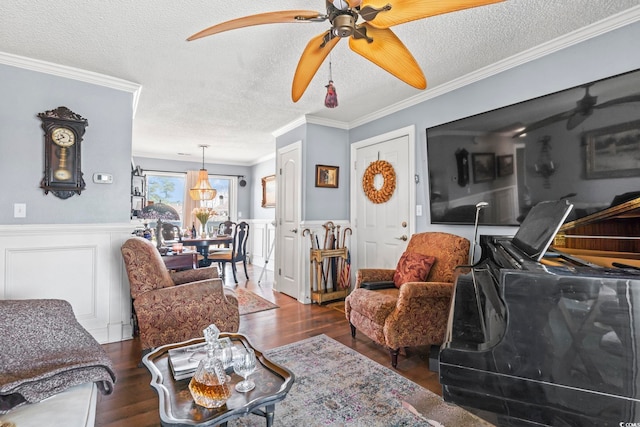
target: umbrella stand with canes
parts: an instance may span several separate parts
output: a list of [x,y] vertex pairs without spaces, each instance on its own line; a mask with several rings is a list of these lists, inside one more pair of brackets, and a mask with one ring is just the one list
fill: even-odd
[[160,202],[147,205],[147,206],[142,209],[139,218],[148,219],[155,219],[156,221],[155,233],[156,239],[156,246],[159,250],[162,245],[162,221],[180,220],[180,217],[178,213],[172,206]]
[[327,302],[345,298],[348,294],[348,288],[340,289],[340,273],[339,266],[348,258],[348,252],[346,247],[338,247],[340,242],[340,234],[335,232],[338,227],[329,222],[323,226],[325,230],[325,239],[323,247],[317,234],[315,234],[309,229],[304,229],[301,236],[310,236],[310,260],[309,271],[310,275],[309,280],[311,302],[321,304]]
[[[347,258],[341,262],[340,274],[339,281],[339,285],[340,289],[349,289],[351,284],[350,277],[350,267],[351,261],[350,256],[350,252],[347,248]],[[340,235],[337,236],[339,240],[338,245],[341,248],[346,248],[346,236],[352,234],[352,229],[348,227],[344,227],[342,235],[342,239],[340,239]]]

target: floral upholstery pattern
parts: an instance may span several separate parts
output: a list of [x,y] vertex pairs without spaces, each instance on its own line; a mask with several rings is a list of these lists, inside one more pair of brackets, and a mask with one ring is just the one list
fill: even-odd
[[183,271],[169,274],[158,251],[150,241],[139,237],[131,237],[123,244],[121,250],[130,284],[131,295],[138,324],[142,349],[149,349],[159,346],[202,336],[204,329],[213,323],[223,332],[237,332],[240,320],[238,302],[233,291],[224,287],[215,267]]
[[435,261],[435,257],[412,252],[404,252],[399,261],[396,268],[393,279],[395,286],[399,289],[405,282],[411,282],[424,281],[428,275],[431,268]]
[[377,343],[388,348],[390,352],[392,366],[396,367],[400,347],[407,347],[442,344],[444,339],[456,272],[456,267],[467,264],[470,243],[467,239],[452,234],[439,232],[428,232],[413,235],[405,251],[428,256],[434,256],[435,260],[425,282],[406,282],[399,288],[372,290],[360,288],[360,283],[374,281],[392,281],[395,273],[393,269],[359,269],[356,278],[356,287],[345,300],[345,315],[350,324],[353,337],[358,330]]

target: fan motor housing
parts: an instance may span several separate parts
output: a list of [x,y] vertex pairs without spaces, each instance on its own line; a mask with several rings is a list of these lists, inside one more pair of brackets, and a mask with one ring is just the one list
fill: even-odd
[[350,36],[353,34],[355,26],[355,18],[350,14],[341,14],[336,16],[332,22],[333,26],[332,33],[333,31],[334,36],[345,38]]

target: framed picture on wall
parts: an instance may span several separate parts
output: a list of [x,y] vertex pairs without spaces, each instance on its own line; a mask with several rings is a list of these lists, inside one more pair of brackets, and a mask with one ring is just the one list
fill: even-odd
[[497,157],[497,175],[500,177],[511,175],[514,173],[514,155],[502,155]]
[[271,175],[262,178],[262,202],[261,206],[264,208],[271,208],[275,207],[276,201],[275,195],[276,193],[276,184],[275,175]]
[[316,178],[315,187],[338,188],[339,180],[339,167],[335,166],[320,165],[316,165]]
[[629,177],[640,175],[640,121],[635,121],[598,129],[584,134],[584,140],[586,148],[586,157],[585,174],[587,179],[595,179]]
[[472,167],[474,179],[474,183],[477,183],[491,181],[495,179],[495,157],[494,153],[472,153]]

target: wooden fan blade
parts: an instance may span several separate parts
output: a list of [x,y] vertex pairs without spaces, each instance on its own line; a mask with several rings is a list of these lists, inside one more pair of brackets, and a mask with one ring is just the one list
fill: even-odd
[[395,34],[389,29],[380,29],[364,24],[358,27],[366,27],[366,35],[374,41],[369,43],[366,38],[359,38],[351,37],[349,40],[349,45],[352,50],[385,70],[406,83],[419,89],[425,89],[427,84],[423,73],[413,56]]
[[228,21],[212,26],[197,33],[189,37],[187,40],[190,41],[215,34],[222,32],[245,27],[265,24],[278,23],[294,23],[309,22],[325,20],[326,16],[316,11],[302,10],[289,10],[285,11],[270,12],[254,15],[244,17]]
[[437,15],[461,10],[496,3],[501,2],[505,0],[363,0],[361,6],[361,15],[366,15],[367,11],[366,7],[377,9],[385,7],[387,4],[391,4],[391,9],[387,11],[383,11],[379,13],[372,19],[367,22],[373,26],[380,28],[388,28],[392,26]]
[[326,57],[340,40],[339,36],[332,38],[322,46],[326,37],[330,37],[330,30],[311,39],[303,52],[295,72],[292,87],[292,99],[295,103],[301,98],[313,77]]

